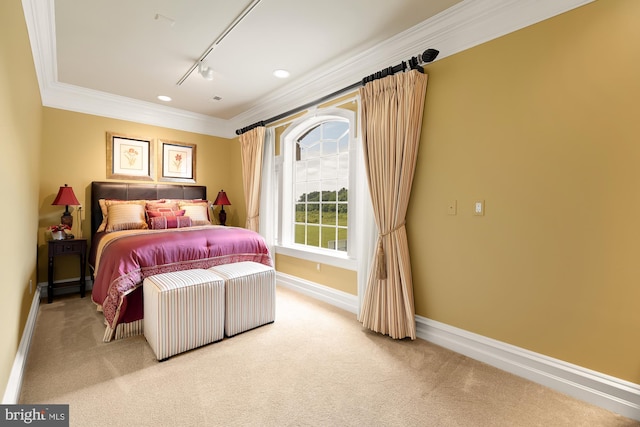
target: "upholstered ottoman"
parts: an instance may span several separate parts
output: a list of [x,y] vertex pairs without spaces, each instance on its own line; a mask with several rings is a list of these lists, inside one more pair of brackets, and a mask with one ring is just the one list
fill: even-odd
[[143,283],[144,317],[144,335],[159,361],[179,353],[223,339],[224,335],[225,288],[224,279],[212,271],[201,269],[193,269],[160,274],[146,278]]
[[275,322],[275,269],[262,264],[253,262],[239,262],[217,266],[209,269],[225,279],[225,317],[224,324],[225,334],[229,337],[265,324]]

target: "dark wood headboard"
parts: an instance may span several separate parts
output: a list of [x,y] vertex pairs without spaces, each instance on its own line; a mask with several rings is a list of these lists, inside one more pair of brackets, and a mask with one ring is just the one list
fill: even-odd
[[102,213],[99,203],[99,199],[136,200],[142,199],[147,200],[152,200],[165,198],[172,199],[198,199],[207,200],[206,194],[207,186],[164,184],[133,183],[117,182],[91,182],[91,235],[92,237],[102,222]]

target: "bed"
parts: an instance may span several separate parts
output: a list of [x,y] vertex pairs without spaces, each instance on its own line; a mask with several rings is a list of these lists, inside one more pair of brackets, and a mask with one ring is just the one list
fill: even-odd
[[[91,246],[89,260],[93,283],[91,296],[93,301],[103,313],[106,327],[104,337],[105,342],[143,333],[143,317],[142,284],[145,278],[155,274],[197,268],[208,268],[222,264],[252,260],[273,267],[273,260],[264,239],[257,233],[243,228],[213,225],[201,217],[205,209],[208,218],[209,212],[205,186],[108,182],[91,182]],[[142,205],[146,227],[130,219],[123,220],[121,212],[135,212],[139,215],[140,210]],[[150,222],[152,210],[159,207],[158,212],[169,212],[160,214]],[[102,213],[108,214],[106,221]]]

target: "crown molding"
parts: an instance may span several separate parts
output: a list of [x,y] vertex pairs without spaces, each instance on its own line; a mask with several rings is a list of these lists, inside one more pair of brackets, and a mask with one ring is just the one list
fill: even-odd
[[313,101],[335,91],[339,88],[349,86],[382,69],[422,53],[426,48],[434,48],[440,50],[437,61],[457,53],[589,3],[594,0],[541,0],[534,2],[525,2],[518,0],[465,0],[433,17],[365,51],[353,55],[346,61],[319,69],[297,80],[280,91],[260,100],[260,102],[232,119],[238,128],[244,127]]
[[202,134],[230,138],[235,137],[234,130],[228,121],[201,114],[195,113],[98,91],[58,82],[47,82],[45,91],[41,93],[43,105],[49,107],[129,121]]
[[524,2],[520,0],[466,0],[376,46],[320,68],[292,82],[280,90],[262,98],[244,112],[228,120],[213,117],[57,82],[55,18],[54,0],[22,0],[43,106],[62,109],[226,138],[236,138],[235,130],[293,109],[327,95],[342,87],[348,86],[381,69],[418,55],[427,48],[437,48],[440,52],[438,60],[589,3],[594,0],[539,0],[535,2]]

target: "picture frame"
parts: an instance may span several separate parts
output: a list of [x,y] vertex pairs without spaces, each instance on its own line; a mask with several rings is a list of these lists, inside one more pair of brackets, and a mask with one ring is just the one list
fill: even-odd
[[160,174],[159,181],[174,182],[196,183],[196,150],[197,146],[193,144],[163,140],[159,140],[160,159],[159,166]]
[[155,145],[153,139],[141,137],[123,135],[112,132],[107,132],[106,151],[106,175],[107,179],[118,179],[135,180],[154,181],[154,171]]

